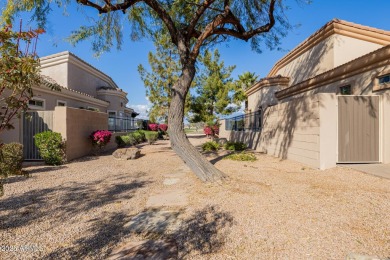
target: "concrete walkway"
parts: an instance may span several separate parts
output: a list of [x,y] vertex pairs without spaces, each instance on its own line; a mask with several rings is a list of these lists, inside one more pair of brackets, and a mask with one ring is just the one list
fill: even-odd
[[372,175],[388,179],[390,179],[390,164],[341,164],[338,166],[344,167],[351,168],[356,170],[362,172]]

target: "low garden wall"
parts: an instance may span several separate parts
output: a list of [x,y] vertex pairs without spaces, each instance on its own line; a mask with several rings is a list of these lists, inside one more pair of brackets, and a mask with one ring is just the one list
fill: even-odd
[[[72,160],[90,154],[92,150],[92,145],[89,136],[94,130],[107,130],[108,126],[108,115],[105,113],[92,111],[81,109],[66,107],[56,107],[54,111],[53,120],[53,131],[56,132],[61,133],[62,137],[66,140],[66,152],[67,160]],[[106,148],[107,149],[113,148],[115,144],[115,137],[113,136],[112,140]]]

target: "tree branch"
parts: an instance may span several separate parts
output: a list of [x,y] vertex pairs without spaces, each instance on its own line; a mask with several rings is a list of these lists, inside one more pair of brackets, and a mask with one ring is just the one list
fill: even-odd
[[107,13],[114,11],[121,11],[125,13],[127,9],[139,2],[143,2],[147,5],[153,10],[154,10],[163,22],[167,27],[169,31],[173,43],[177,45],[178,41],[177,35],[178,33],[177,29],[172,19],[165,9],[161,5],[158,1],[154,0],[125,0],[121,3],[118,3],[113,5],[110,0],[104,0],[105,4],[103,7],[89,0],[75,0],[80,4],[92,7],[99,11],[100,14]]
[[178,44],[178,31],[172,19],[169,14],[168,14],[164,8],[163,9],[160,3],[159,3],[155,0],[144,0],[145,3],[154,10],[167,27],[168,29],[173,43],[176,45]]
[[[199,54],[200,48],[204,42],[207,38],[213,35],[226,35],[241,39],[246,41],[250,39],[256,35],[269,31],[273,27],[275,23],[275,19],[274,15],[276,0],[271,0],[268,12],[268,16],[269,22],[250,31],[246,31],[244,27],[241,23],[239,19],[230,11],[230,0],[224,0],[224,12],[218,15],[207,25],[203,31],[197,38],[197,40],[192,50],[191,55],[191,59],[195,59]],[[222,27],[227,24],[232,24],[236,29],[230,29]],[[193,38],[197,34],[192,34]]]
[[195,27],[199,20],[202,15],[203,15],[207,8],[209,8],[211,4],[215,2],[215,0],[205,0],[202,5],[198,5],[199,7],[196,12],[189,24],[188,31],[187,29],[188,35],[188,37],[191,38],[193,34]]

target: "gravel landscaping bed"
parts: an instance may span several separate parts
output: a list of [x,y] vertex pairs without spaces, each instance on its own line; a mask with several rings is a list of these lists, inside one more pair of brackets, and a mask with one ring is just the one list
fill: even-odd
[[[125,227],[135,215],[148,213],[146,206],[149,197],[163,190],[165,177],[181,167],[183,163],[170,148],[168,141],[159,141],[154,145],[141,146],[143,156],[139,159],[126,161],[116,160],[109,154],[96,157],[87,157],[59,167],[35,166],[25,168],[31,173],[31,178],[11,177],[5,186],[5,195],[0,198],[0,259],[104,259],[118,246],[129,241],[139,241],[147,239],[165,239],[176,245],[179,258],[192,259],[344,259],[351,253],[377,256],[383,259],[390,257],[390,181],[344,168],[336,168],[324,171],[314,170],[295,162],[257,154],[257,162],[240,162],[222,159],[224,152],[205,154],[215,165],[229,176],[229,181],[221,185],[201,183],[189,170],[180,182],[170,185],[169,189],[179,187],[188,193],[188,205],[184,208],[172,207],[168,210],[178,212],[181,225],[176,229],[160,234],[150,234],[135,233]],[[206,141],[202,136],[188,137],[196,146]]]

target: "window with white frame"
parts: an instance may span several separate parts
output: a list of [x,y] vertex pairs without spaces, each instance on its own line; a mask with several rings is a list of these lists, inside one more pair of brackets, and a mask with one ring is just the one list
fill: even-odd
[[45,109],[45,99],[35,97],[31,99],[30,99],[28,103],[29,110],[30,109]]
[[57,100],[57,106],[67,106],[67,102],[62,100]]

